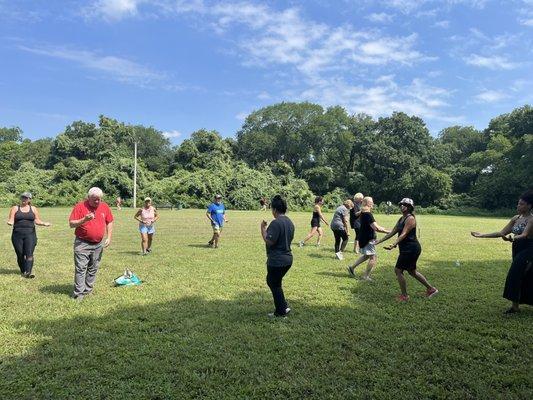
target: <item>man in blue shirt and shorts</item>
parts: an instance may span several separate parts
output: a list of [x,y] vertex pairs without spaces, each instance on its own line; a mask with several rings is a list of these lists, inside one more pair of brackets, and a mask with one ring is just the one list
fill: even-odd
[[221,201],[222,197],[221,195],[217,194],[214,199],[214,202],[209,205],[207,209],[206,216],[210,220],[213,230],[213,234],[212,238],[208,243],[209,247],[218,248],[221,231],[225,222],[227,222],[225,211],[225,207]]

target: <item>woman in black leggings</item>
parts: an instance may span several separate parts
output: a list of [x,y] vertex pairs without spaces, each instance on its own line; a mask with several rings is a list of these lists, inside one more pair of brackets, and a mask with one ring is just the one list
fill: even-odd
[[12,243],[17,256],[17,262],[22,276],[26,278],[34,278],[35,276],[32,272],[34,260],[33,254],[37,242],[37,238],[35,229],[35,225],[45,226],[47,227],[51,225],[49,222],[43,222],[40,218],[37,208],[31,205],[32,194],[28,192],[24,192],[20,198],[20,205],[11,207],[7,223],[13,226],[12,239]]

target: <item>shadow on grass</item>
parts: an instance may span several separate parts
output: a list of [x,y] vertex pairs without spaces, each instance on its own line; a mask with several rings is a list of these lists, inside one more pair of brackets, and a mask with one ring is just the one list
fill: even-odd
[[[18,336],[28,335],[41,342],[19,356],[3,357],[0,361],[0,399],[64,398],[121,399],[230,399],[239,398],[278,399],[369,398],[436,398],[445,393],[448,398],[494,398],[502,390],[516,398],[525,397],[532,387],[525,371],[513,370],[513,380],[508,380],[505,372],[528,361],[528,342],[519,340],[525,328],[518,323],[516,334],[504,326],[488,326],[489,340],[484,330],[470,332],[473,338],[463,338],[456,320],[442,324],[438,316],[450,317],[446,312],[424,318],[403,307],[376,308],[374,303],[320,306],[298,301],[290,302],[294,312],[286,319],[270,319],[265,315],[272,307],[271,298],[266,291],[243,293],[233,299],[205,299],[198,296],[187,297],[164,303],[114,308],[104,315],[96,298],[72,304],[77,316],[54,320],[43,318],[24,322],[16,327]],[[502,338],[513,341],[513,355],[502,359],[493,348]],[[406,365],[418,365],[408,375],[396,373]],[[473,357],[465,357],[464,347],[480,353]],[[469,319],[464,324],[471,330],[474,322]],[[406,343],[417,343],[406,351]],[[63,284],[56,289],[63,294]],[[416,385],[429,380],[430,385]]]
[[117,253],[122,254],[135,255],[139,255],[139,256],[141,255],[141,251],[140,250],[136,251],[132,250],[129,250],[125,251],[120,251]]
[[54,284],[56,285],[51,285],[45,286],[39,289],[39,291],[45,293],[58,294],[62,294],[70,297],[72,293],[73,289],[73,284]]
[[210,249],[211,247],[209,245],[205,244],[187,244],[187,247],[199,248],[206,249]]
[[332,253],[325,254],[317,253],[309,253],[311,254],[307,254],[307,256],[312,258],[329,259],[334,259],[334,254]]
[[20,270],[18,269],[0,268],[0,275],[20,275]]
[[348,275],[348,272],[343,273],[341,272],[334,272],[324,271],[322,272],[317,272],[316,275],[326,276],[339,278],[350,279],[354,279]]

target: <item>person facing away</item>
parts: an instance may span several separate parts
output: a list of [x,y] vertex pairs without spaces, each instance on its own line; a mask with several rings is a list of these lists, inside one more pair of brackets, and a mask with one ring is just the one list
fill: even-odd
[[209,240],[208,245],[214,248],[218,248],[221,234],[224,225],[227,221],[224,204],[222,202],[222,196],[218,193],[214,198],[214,202],[209,205],[207,209],[206,216],[210,220],[213,231],[213,237]]
[[348,238],[350,234],[349,227],[349,211],[353,206],[353,202],[349,199],[347,199],[335,210],[330,226],[333,232],[335,239],[335,243],[334,247],[335,251],[335,257],[340,260],[344,259],[343,253],[345,249],[348,242]]
[[110,208],[106,203],[102,201],[103,193],[101,189],[97,187],[92,187],[88,192],[87,198],[74,206],[69,218],[69,226],[75,229],[74,254],[75,269],[73,299],[82,300],[84,296],[92,293],[95,284],[96,276],[103,253],[103,249],[108,247],[111,242],[113,230],[113,216]]
[[291,244],[294,237],[294,224],[285,214],[287,210],[287,203],[281,196],[275,195],[271,202],[271,207],[272,213],[275,219],[269,224],[263,220],[261,224],[261,234],[262,238],[265,243],[267,258],[267,275],[266,280],[273,297],[275,307],[275,311],[268,315],[274,317],[284,317],[291,311],[286,301],[282,287],[282,280],[293,264],[293,257],[291,249]]
[[32,199],[32,194],[28,192],[21,193],[19,205],[11,207],[9,214],[7,224],[13,226],[11,239],[17,257],[17,261],[22,277],[27,278],[34,278],[33,270],[34,262],[34,252],[37,242],[37,238],[35,225],[48,227],[52,225],[48,222],[43,222],[40,217],[37,207],[31,205]]

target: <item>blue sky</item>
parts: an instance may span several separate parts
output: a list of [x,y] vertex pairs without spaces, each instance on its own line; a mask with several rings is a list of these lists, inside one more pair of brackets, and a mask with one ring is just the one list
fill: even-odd
[[273,1],[147,0],[44,1],[0,0],[0,126],[20,126],[28,138],[53,137],[74,120],[95,121],[101,113],[128,123],[152,126],[164,132],[177,144],[199,128],[216,129],[224,136],[233,136],[251,111],[281,101],[311,101],[325,106],[342,105],[351,113],[364,112],[377,117],[401,111],[422,117],[434,136],[447,125],[473,125],[482,130],[491,118],[521,105],[533,103],[533,0],[358,0],[319,1],[315,0]]

